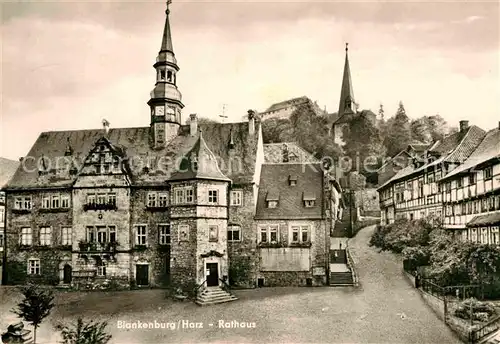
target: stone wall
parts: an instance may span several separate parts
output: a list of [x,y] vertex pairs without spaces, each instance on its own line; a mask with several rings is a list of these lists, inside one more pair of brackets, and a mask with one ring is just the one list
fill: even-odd
[[241,241],[228,242],[229,271],[230,271],[229,277],[231,281],[242,287],[255,287],[256,283],[256,278],[258,270],[259,257],[256,247],[257,238],[256,227],[253,221],[255,204],[254,203],[254,190],[253,185],[233,185],[232,190],[241,190],[243,194],[242,206],[229,206],[229,218],[228,225],[236,225],[240,226]]

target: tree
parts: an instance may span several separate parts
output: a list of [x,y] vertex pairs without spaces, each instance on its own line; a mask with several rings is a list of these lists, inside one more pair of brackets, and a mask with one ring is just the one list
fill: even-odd
[[399,107],[395,116],[393,120],[388,128],[384,143],[387,150],[388,155],[392,157],[404,149],[410,144],[411,140],[411,131],[410,122],[405,110],[404,106],[402,102],[400,102]]
[[64,326],[60,325],[56,326],[56,330],[60,331],[63,339],[60,343],[63,344],[105,344],[109,342],[112,337],[111,335],[107,334],[106,330],[107,322],[94,322],[93,320],[86,322],[80,318],[78,318],[76,323],[69,326],[65,325]]
[[445,136],[451,134],[452,130],[448,125],[446,121],[439,115],[435,115],[433,116],[424,116],[425,120],[429,129],[430,134],[432,138],[432,141],[442,140]]
[[35,285],[31,284],[21,288],[21,292],[24,298],[17,306],[17,308],[11,311],[16,314],[21,318],[31,324],[34,328],[33,343],[36,343],[36,333],[37,329],[42,322],[50,313],[54,305],[53,301],[54,297],[53,293],[49,290],[45,290]]
[[432,134],[427,121],[425,117],[422,117],[415,120],[411,121],[411,136],[414,141],[418,141],[424,143],[431,143],[433,139]]
[[385,149],[381,137],[379,129],[373,125],[371,121],[367,117],[360,115],[351,120],[344,130],[343,137],[345,144],[343,147],[345,154],[354,162],[356,170],[364,175],[367,175],[375,170],[379,165],[385,154]]

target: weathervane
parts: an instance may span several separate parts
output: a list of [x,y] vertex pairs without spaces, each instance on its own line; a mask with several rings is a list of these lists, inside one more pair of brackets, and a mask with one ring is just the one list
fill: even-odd
[[166,13],[168,14],[170,13],[169,6],[172,2],[172,0],[167,0],[166,5]]
[[[348,44],[350,44],[346,42],[345,44],[346,46],[345,50],[347,53],[348,49]],[[170,1],[172,0],[168,0]]]
[[218,116],[222,118],[222,123],[224,123],[224,119],[229,118],[227,117],[229,116],[225,115],[226,105],[228,104],[221,104],[223,105],[222,108],[222,115],[220,115]]

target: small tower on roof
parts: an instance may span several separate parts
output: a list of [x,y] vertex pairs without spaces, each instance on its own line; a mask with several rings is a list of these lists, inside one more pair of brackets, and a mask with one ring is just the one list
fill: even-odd
[[182,102],[182,96],[177,87],[177,74],[179,70],[173,48],[172,37],[169,19],[171,0],[167,1],[166,18],[161,47],[157,57],[156,62],[153,66],[156,71],[156,84],[150,95],[150,99],[148,102],[151,112],[151,123],[152,141],[155,148],[162,148],[170,141],[177,136],[181,122],[181,111],[184,106]]

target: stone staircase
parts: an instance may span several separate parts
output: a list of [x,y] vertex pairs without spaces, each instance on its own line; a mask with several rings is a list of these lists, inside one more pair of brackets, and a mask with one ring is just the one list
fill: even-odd
[[207,287],[199,293],[195,302],[197,304],[201,306],[211,305],[216,304],[228,302],[238,300],[235,296],[219,287]]
[[330,286],[353,286],[354,284],[353,275],[352,277],[352,272],[348,271],[350,272],[331,272],[330,275]]
[[495,333],[483,339],[480,343],[483,344],[500,344],[500,330]]

